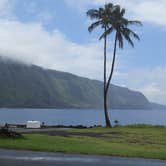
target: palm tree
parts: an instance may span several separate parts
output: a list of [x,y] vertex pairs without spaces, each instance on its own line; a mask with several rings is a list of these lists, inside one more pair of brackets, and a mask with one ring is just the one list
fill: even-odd
[[[119,48],[123,49],[124,42],[124,38],[133,48],[134,44],[131,38],[133,37],[137,39],[138,40],[140,40],[139,36],[128,27],[131,25],[142,25],[140,21],[133,20],[129,20],[124,17],[125,13],[125,9],[120,7],[119,5],[114,5],[111,3],[104,5],[104,8],[99,8],[98,10],[94,9],[90,9],[87,13],[87,14],[92,20],[96,20],[96,22],[92,23],[90,27],[88,28],[89,32],[92,32],[95,28],[100,26],[103,30],[104,31],[102,35],[101,35],[99,39],[104,39],[104,108],[106,125],[107,127],[111,127],[111,123],[109,117],[107,109],[107,100],[108,92],[112,78],[114,70],[116,55],[117,48],[117,44],[119,44]],[[107,49],[107,39],[108,35],[109,35],[115,31],[115,35],[114,48],[111,69],[108,80],[106,78],[107,73],[106,75]]]
[[91,33],[95,28],[100,27],[103,29],[103,32],[99,39],[100,40],[104,38],[104,91],[103,89],[104,95],[104,110],[105,116],[106,126],[111,126],[111,124],[108,113],[107,108],[107,102],[106,87],[107,83],[106,76],[106,72],[107,52],[107,37],[106,33],[108,32],[109,28],[110,14],[113,9],[113,4],[111,3],[104,5],[104,8],[99,8],[98,10],[96,9],[92,9],[88,10],[87,15],[91,20],[95,20],[95,22],[90,25],[88,29]]
[[115,63],[116,57],[117,45],[118,43],[119,48],[122,49],[123,49],[124,44],[124,40],[125,40],[133,47],[134,47],[134,43],[132,40],[132,38],[134,38],[138,40],[140,40],[139,36],[133,31],[128,27],[131,25],[140,25],[141,27],[142,23],[140,21],[134,20],[128,20],[128,19],[124,17],[125,13],[125,9],[120,7],[119,5],[115,5],[113,10],[111,14],[110,12],[110,23],[109,28],[103,35],[103,36],[107,36],[115,31],[114,49],[113,53],[113,57],[112,62],[111,69],[108,80],[106,85],[106,89],[105,90],[107,96],[108,94],[108,92],[112,78],[114,70]]

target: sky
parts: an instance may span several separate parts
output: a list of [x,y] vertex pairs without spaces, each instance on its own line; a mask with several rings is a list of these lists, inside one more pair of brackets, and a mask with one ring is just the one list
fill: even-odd
[[[93,8],[98,8],[107,2],[112,2],[115,4],[119,4],[126,9],[126,16],[130,19],[137,19],[143,22],[143,27],[132,27],[141,38],[141,42],[135,41],[135,48],[131,48],[126,42],[123,50],[118,49],[117,54],[117,58],[113,80],[114,84],[129,88],[137,91],[141,91],[151,101],[166,104],[166,18],[166,0],[106,0],[34,0],[0,0],[0,55],[12,58],[25,63],[38,65],[46,68],[69,72],[75,74],[93,79],[103,80],[103,41],[98,40],[101,30],[99,29],[90,34],[87,29],[91,22],[86,15],[86,10]],[[114,35],[109,37],[108,50],[108,71],[111,62],[114,37]]]

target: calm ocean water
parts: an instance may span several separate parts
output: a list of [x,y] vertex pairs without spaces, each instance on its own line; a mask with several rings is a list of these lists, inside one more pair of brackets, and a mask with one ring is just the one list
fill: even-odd
[[[102,110],[84,109],[13,109],[4,108],[0,109],[0,124],[8,123],[17,124],[24,124],[29,120],[38,120],[42,122],[45,122],[45,124],[52,125],[83,125],[87,126],[96,125],[104,125],[104,114]],[[166,127],[166,110],[110,110],[109,112],[112,122],[116,120],[118,120],[121,125],[132,124],[143,124],[161,125],[165,125]]]

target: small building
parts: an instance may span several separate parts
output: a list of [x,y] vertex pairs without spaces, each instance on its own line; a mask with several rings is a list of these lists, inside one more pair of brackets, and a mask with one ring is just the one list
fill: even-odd
[[37,129],[37,128],[41,128],[41,126],[40,121],[27,121],[26,126],[26,128]]

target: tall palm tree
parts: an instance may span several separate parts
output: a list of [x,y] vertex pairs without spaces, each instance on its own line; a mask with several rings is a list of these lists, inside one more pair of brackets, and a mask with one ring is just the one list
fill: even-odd
[[[114,5],[111,3],[104,5],[104,8],[99,8],[98,10],[94,9],[90,9],[87,13],[87,14],[91,19],[97,21],[93,23],[92,23],[90,27],[88,28],[89,32],[92,32],[95,28],[100,27],[103,29],[103,32],[99,39],[104,39],[104,108],[105,116],[106,126],[111,127],[111,123],[109,117],[107,109],[107,100],[108,92],[113,74],[114,70],[116,55],[117,48],[117,44],[119,44],[119,48],[123,49],[124,41],[124,39],[128,41],[129,44],[134,48],[134,44],[132,40],[132,37],[138,39],[136,40],[140,40],[139,36],[128,27],[131,25],[142,25],[140,21],[133,20],[129,20],[124,17],[125,13],[125,9],[120,7],[119,5]],[[115,35],[114,48],[111,69],[108,80],[107,81],[106,74],[107,76],[106,72],[107,52],[107,36],[114,32],[115,30]]]
[[111,69],[108,80],[106,85],[106,89],[105,90],[107,96],[108,94],[108,92],[112,78],[114,70],[115,62],[116,59],[117,43],[120,49],[123,49],[124,44],[124,40],[125,40],[133,47],[134,47],[134,43],[132,40],[132,38],[134,38],[138,40],[140,40],[139,36],[133,31],[129,28],[129,26],[134,25],[140,25],[141,27],[142,23],[140,21],[134,20],[128,20],[128,19],[124,17],[125,13],[125,9],[120,7],[119,5],[115,5],[113,10],[110,16],[110,23],[109,27],[105,33],[104,32],[103,36],[107,36],[112,33],[115,32],[114,48]]
[[106,126],[111,126],[111,124],[108,113],[107,108],[107,102],[106,87],[107,83],[106,76],[106,72],[107,52],[107,37],[106,33],[108,32],[109,28],[110,14],[113,9],[113,4],[111,3],[104,5],[104,8],[94,9],[92,9],[88,10],[87,15],[91,20],[95,20],[95,22],[90,25],[88,29],[89,31],[90,32],[91,32],[98,27],[102,28],[103,32],[99,39],[99,40],[104,39],[104,91],[103,89],[104,95],[104,110],[105,116]]

